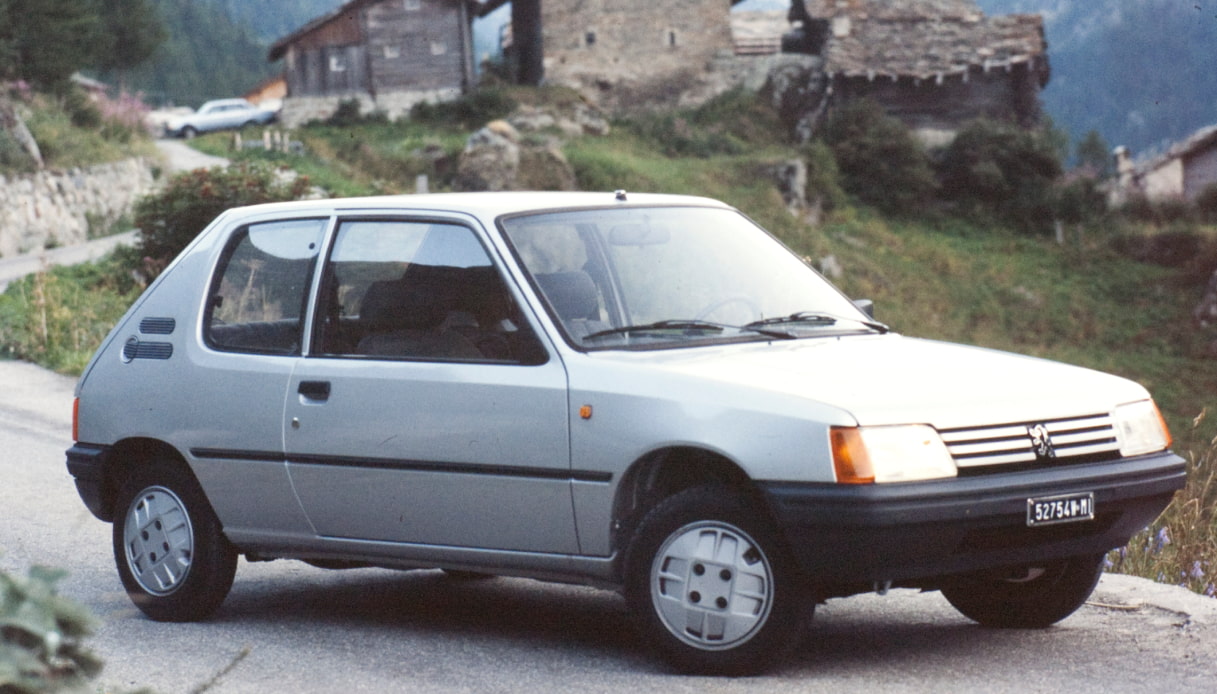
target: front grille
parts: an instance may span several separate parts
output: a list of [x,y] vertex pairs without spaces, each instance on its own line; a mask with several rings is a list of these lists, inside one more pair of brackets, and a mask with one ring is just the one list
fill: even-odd
[[989,466],[1023,466],[1036,463],[1069,463],[1119,458],[1119,445],[1110,415],[1097,415],[1039,422],[1030,422],[982,427],[951,429],[939,432],[961,473]]

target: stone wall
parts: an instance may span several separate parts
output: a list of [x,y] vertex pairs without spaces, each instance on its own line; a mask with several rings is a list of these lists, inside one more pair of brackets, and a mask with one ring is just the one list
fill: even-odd
[[[617,112],[651,106],[675,106],[695,92],[714,92],[714,87],[703,83],[713,61],[733,54],[729,3],[719,0],[586,0],[577,3],[547,2],[542,5],[545,80],[549,83],[572,87],[599,104]],[[691,100],[705,100],[700,93]]]
[[140,158],[64,171],[41,171],[34,174],[14,176],[0,176],[0,257],[8,257],[53,246],[73,245],[87,240],[91,222],[104,228],[130,211],[137,198],[151,191],[156,184],[150,162]]
[[295,128],[315,120],[325,120],[335,113],[342,102],[354,100],[359,103],[361,113],[383,112],[391,121],[406,117],[414,106],[422,102],[437,103],[452,101],[462,96],[459,87],[448,89],[387,91],[374,97],[364,92],[356,92],[334,96],[288,96],[284,101],[278,120],[284,127]]

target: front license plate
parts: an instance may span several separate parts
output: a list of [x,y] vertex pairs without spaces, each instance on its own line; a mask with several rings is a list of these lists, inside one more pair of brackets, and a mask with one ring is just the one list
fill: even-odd
[[1093,492],[1048,497],[1032,498],[1027,500],[1027,525],[1033,527],[1061,523],[1090,520],[1094,518],[1095,506]]

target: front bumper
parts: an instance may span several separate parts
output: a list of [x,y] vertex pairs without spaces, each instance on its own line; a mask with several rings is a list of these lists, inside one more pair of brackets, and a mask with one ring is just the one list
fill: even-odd
[[[811,580],[822,585],[885,582],[913,584],[937,577],[1040,560],[1101,553],[1124,544],[1159,515],[1185,481],[1185,460],[1168,451],[1124,460],[915,483],[856,485],[768,482],[759,485],[800,566]],[[1091,520],[1039,527],[1027,527],[1027,499],[1093,491],[1096,516]]]

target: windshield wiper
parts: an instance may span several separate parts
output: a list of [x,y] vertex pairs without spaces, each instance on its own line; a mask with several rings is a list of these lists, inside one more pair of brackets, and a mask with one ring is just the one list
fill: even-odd
[[763,326],[796,324],[800,323],[820,325],[833,325],[840,321],[846,321],[858,323],[881,333],[886,333],[891,330],[887,325],[878,322],[852,318],[846,318],[820,312],[808,311],[802,311],[791,314],[763,319],[746,324],[744,328],[754,329]]
[[593,339],[610,335],[663,330],[677,330],[721,332],[725,326],[706,321],[682,319],[669,319],[650,323],[629,325],[597,331],[587,335],[582,339]]
[[668,319],[649,323],[624,326],[597,331],[585,336],[584,340],[614,335],[641,332],[667,330],[686,331],[699,331],[719,333],[726,329],[744,330],[780,339],[794,339],[795,336],[782,331],[766,330],[759,326],[750,325],[744,326],[733,326],[695,319]]

